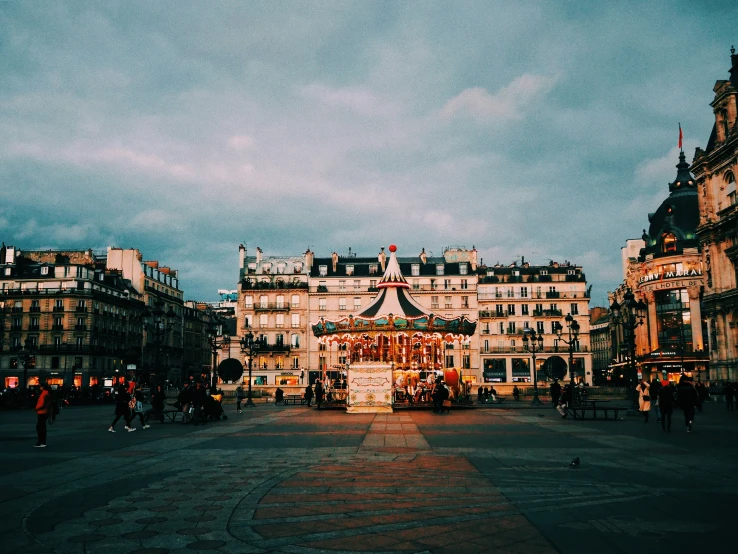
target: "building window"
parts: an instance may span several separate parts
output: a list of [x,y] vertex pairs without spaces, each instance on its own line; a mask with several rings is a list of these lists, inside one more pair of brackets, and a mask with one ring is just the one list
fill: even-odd
[[573,302],[570,306],[571,312],[570,310],[571,315],[578,315],[578,304],[574,303]]
[[300,300],[299,295],[292,295],[291,298],[291,307],[294,308],[299,308],[300,302]]
[[280,295],[279,294],[276,298],[276,308],[281,309],[285,308],[284,296]]
[[294,328],[299,328],[300,326],[300,314],[294,313],[292,314],[291,315],[291,327]]
[[268,296],[264,295],[263,295],[261,296],[260,297],[260,308],[264,309],[268,308]]
[[420,272],[420,265],[418,264],[411,264],[411,275],[414,276],[419,276]]
[[461,282],[461,289],[463,290],[467,290],[468,288],[468,280],[466,279],[462,279]]
[[675,235],[671,233],[664,233],[661,238],[662,238],[662,252],[665,253],[672,252],[676,252],[677,248],[677,239]]
[[544,334],[544,322],[540,321],[537,321],[536,324],[536,330],[538,334]]
[[347,265],[345,266],[346,270],[346,275],[350,276],[354,274],[354,265]]
[[439,307],[439,297],[437,296],[431,296],[431,308],[434,309],[438,309]]
[[520,297],[523,298],[528,298],[528,287],[521,287],[520,290]]
[[464,308],[469,308],[469,297],[467,296],[462,296],[461,299],[461,307]]
[[529,305],[527,304],[522,304],[521,307],[521,315],[529,315]]
[[444,265],[442,264],[437,264],[436,267],[436,275],[444,275]]
[[508,322],[508,334],[514,334],[516,331],[516,323],[514,322]]
[[344,280],[339,280],[339,291],[345,291],[346,285],[346,281]]
[[254,317],[250,314],[249,314],[245,316],[244,321],[244,325],[247,329],[251,327],[252,325],[252,317]]
[[361,298],[359,297],[354,297],[353,302],[353,306],[356,311],[360,310],[361,306]]
[[460,263],[459,266],[459,271],[460,275],[467,275],[468,273],[468,267],[466,263]]
[[320,265],[319,268],[319,276],[323,277],[327,276],[327,265]]
[[291,344],[292,348],[299,348],[300,346],[300,337],[298,334],[294,333],[291,336]]
[[507,314],[510,315],[515,315],[515,305],[513,304],[508,304],[507,307]]
[[370,280],[370,288],[372,289],[376,289],[377,287],[377,280]]
[[451,287],[451,281],[447,279],[445,279],[444,282],[444,290],[449,290]]
[[347,308],[346,302],[346,298],[339,298],[339,310],[346,310]]
[[452,297],[450,296],[445,296],[445,307],[446,309],[450,309],[453,307],[452,302]]
[[353,283],[354,287],[354,291],[359,291],[361,288],[361,281],[359,280],[354,280]]
[[283,328],[284,326],[284,314],[280,313],[276,315],[276,325],[275,323],[276,328]]
[[376,264],[370,264],[369,267],[369,274],[372,275],[376,274],[378,271],[378,265]]
[[325,298],[320,298],[319,301],[319,309],[320,311],[324,311],[327,310],[327,299]]

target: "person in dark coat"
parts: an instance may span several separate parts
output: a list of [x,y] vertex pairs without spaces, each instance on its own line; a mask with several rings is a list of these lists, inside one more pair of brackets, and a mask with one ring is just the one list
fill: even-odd
[[284,401],[284,391],[280,388],[278,387],[275,392],[275,406],[278,402],[279,403]]
[[126,431],[131,432],[135,431],[136,427],[131,427],[131,410],[129,405],[131,398],[126,386],[124,384],[120,384],[118,388],[118,392],[116,396],[116,400],[115,417],[109,428],[109,432],[115,432],[114,426],[122,416],[124,418]]
[[[304,396],[305,399],[308,407],[311,407],[311,403],[313,398],[313,390],[311,385],[307,385],[305,389]],[[316,389],[317,387],[317,383],[319,383],[319,380],[316,384]]]
[[189,382],[185,382],[182,389],[178,395],[177,404],[178,407],[183,413],[182,421],[183,423],[187,421],[189,417],[189,408],[192,401],[193,391],[190,386]]
[[559,401],[561,394],[562,389],[560,384],[559,384],[558,380],[554,380],[554,381],[550,386],[550,392],[553,406],[556,407],[559,405]]
[[156,389],[151,392],[150,399],[151,408],[144,413],[144,420],[147,421],[153,416],[157,418],[162,423],[164,423],[164,410],[166,397],[162,385],[157,385]]
[[661,417],[662,430],[670,433],[674,405],[675,403],[673,386],[670,384],[666,386],[660,386],[658,389],[658,401]]
[[677,393],[677,404],[682,409],[688,433],[693,431],[693,423],[695,412],[695,408],[699,403],[698,393],[687,376],[682,375],[676,389]]
[[734,384],[729,381],[725,383],[724,392],[727,408],[728,411],[734,411],[734,395],[735,391],[734,388]]
[[655,376],[650,385],[650,394],[652,398],[652,404],[655,408],[656,415],[657,421],[661,421],[662,416],[661,413],[659,399],[659,393],[662,386],[661,382],[660,382]]
[[321,382],[317,381],[315,385],[315,396],[317,408],[320,409],[324,394],[324,390]]
[[193,391],[192,402],[194,409],[194,417],[193,417],[195,425],[198,425],[198,420],[201,420],[204,425],[207,421],[207,418],[205,414],[205,408],[207,401],[207,392],[202,383],[198,382],[196,385],[196,389]]

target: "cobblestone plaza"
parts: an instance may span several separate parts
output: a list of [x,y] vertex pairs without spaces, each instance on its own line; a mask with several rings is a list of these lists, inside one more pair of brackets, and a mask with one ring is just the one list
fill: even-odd
[[[439,416],[428,411],[351,415],[341,411],[261,405],[243,414],[203,427],[166,423],[132,433],[106,433],[111,407],[66,408],[50,430],[47,449],[32,449],[35,419],[29,410],[0,413],[0,552],[120,553],[249,552],[495,552],[499,553],[696,552],[706,545],[730,552],[737,538],[731,526],[738,493],[733,474],[738,450],[735,413],[724,412],[724,404],[710,404],[695,422],[696,433],[687,434],[678,423],[668,435],[655,422],[645,425],[635,417],[616,421],[563,421],[551,407],[508,409],[466,409]],[[568,468],[574,456],[582,460],[579,468]]]

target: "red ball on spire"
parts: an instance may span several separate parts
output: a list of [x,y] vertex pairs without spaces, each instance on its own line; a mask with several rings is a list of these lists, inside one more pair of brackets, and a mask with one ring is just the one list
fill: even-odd
[[397,249],[396,245],[393,244],[389,246],[390,253],[391,252],[395,253]]

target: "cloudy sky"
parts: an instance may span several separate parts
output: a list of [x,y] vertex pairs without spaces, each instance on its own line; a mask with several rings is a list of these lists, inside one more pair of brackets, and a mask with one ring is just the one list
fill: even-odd
[[638,238],[676,175],[678,122],[683,125],[688,162],[710,136],[714,82],[728,77],[730,45],[738,42],[738,1],[603,2],[488,1],[154,2],[0,2],[0,238],[21,249],[135,247],[146,257],[177,268],[187,299],[214,300],[218,288],[236,288],[239,243],[270,255],[296,255],[310,248],[319,256],[352,251],[371,256],[394,241],[404,256],[425,250],[439,256],[447,245],[476,246],[484,263],[570,261],[583,266],[593,290],[593,305],[602,305],[620,279],[620,249],[628,238]]

